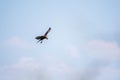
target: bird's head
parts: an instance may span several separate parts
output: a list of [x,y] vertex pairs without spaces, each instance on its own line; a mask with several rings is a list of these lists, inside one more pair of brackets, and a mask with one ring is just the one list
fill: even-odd
[[48,39],[47,35],[45,38]]

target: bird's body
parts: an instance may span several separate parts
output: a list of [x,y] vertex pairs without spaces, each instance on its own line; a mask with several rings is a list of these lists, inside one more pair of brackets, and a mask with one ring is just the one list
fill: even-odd
[[49,28],[47,32],[42,36],[38,36],[34,38],[38,40],[37,44],[39,41],[41,41],[41,44],[44,39],[48,39],[47,34],[50,32],[51,28]]
[[46,36],[38,36],[34,39],[41,40],[46,39]]

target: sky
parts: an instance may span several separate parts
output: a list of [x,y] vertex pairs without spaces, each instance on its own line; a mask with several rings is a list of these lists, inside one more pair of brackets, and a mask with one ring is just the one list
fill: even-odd
[[[54,0],[0,0],[0,37],[0,80],[120,80],[120,36],[119,38],[120,32],[120,0],[58,0],[60,1]],[[51,27],[51,31],[48,35],[48,40],[44,40],[42,44],[38,43],[37,45],[35,38],[37,36],[42,35],[46,32],[49,27]]]

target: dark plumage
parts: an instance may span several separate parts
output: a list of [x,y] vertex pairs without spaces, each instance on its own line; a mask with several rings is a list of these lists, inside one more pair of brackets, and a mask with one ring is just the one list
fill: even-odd
[[47,35],[50,31],[51,30],[50,26],[46,33],[42,36],[38,36],[34,38],[38,40],[37,44],[39,41],[41,41],[41,44],[44,39],[48,39]]

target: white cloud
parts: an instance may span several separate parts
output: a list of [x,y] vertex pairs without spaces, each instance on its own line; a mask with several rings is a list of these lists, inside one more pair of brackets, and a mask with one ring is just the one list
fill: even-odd
[[72,79],[74,80],[74,79],[79,80],[119,80],[120,78],[119,73],[120,75],[120,69],[115,68],[109,65],[105,66],[101,65],[97,66],[92,65],[94,66],[89,67],[91,66],[89,66],[85,69],[84,70],[80,70],[76,75],[78,76],[74,76],[77,78]]
[[[30,57],[21,57],[17,63],[13,64],[7,65],[0,69],[0,74],[4,74],[2,75],[0,75],[0,79],[4,80],[48,80],[56,78],[54,77],[60,78],[60,76],[62,80],[63,77],[66,77],[66,75],[72,74],[73,70],[74,72],[74,68],[71,68],[73,67],[69,65],[64,62],[63,62],[59,60],[58,60],[52,56],[45,55],[43,59],[40,59],[43,61],[36,61],[34,58]],[[7,79],[6,78],[7,76]]]
[[120,69],[117,69],[113,67],[110,65],[105,67],[104,67],[100,69],[100,74],[97,79],[98,80],[119,80],[120,78],[119,74],[120,76]]
[[14,37],[12,37],[5,41],[5,44],[12,47],[25,48],[25,49],[28,48],[26,49],[31,48],[33,47],[32,44],[27,41],[26,40],[16,36]]
[[93,41],[89,41],[86,45],[85,43],[84,46],[81,46],[80,51],[81,49],[83,53],[81,54],[84,54],[84,59],[82,60],[87,61],[88,61],[89,64],[88,65],[82,64],[86,66],[85,67],[84,69],[80,69],[77,75],[77,80],[119,80],[120,78],[119,76],[120,72],[120,68],[118,68],[118,65],[120,65],[118,62],[120,61],[119,56],[120,58],[120,48],[116,43],[104,41],[102,40],[91,40]]
[[56,58],[60,56],[47,55],[44,55],[43,59],[44,63],[43,64],[47,66],[47,69],[50,74],[55,75],[53,74],[65,75],[70,74],[73,70],[74,72],[74,68],[66,63],[65,61],[59,58]]
[[[0,78],[1,80],[5,80],[6,77],[7,75],[9,79],[6,79],[7,80],[40,80],[42,76],[42,80],[47,78],[43,78],[45,77],[48,77],[48,75],[53,78],[58,78],[63,79],[63,76],[65,80],[66,80],[65,77],[68,77],[68,75],[70,79],[72,74],[75,75],[77,71],[81,71],[78,73],[79,79],[76,80],[102,80],[100,79],[105,80],[109,79],[108,75],[112,75],[110,80],[114,80],[111,78],[115,78],[118,77],[116,80],[119,78],[118,76],[120,69],[115,69],[117,62],[119,62],[120,61],[119,56],[120,58],[120,48],[117,44],[100,40],[91,40],[93,41],[89,41],[88,43],[81,47],[80,48],[75,46],[70,46],[65,50],[68,50],[69,54],[72,58],[75,58],[75,60],[72,59],[68,57],[69,58],[63,59],[61,56],[48,54],[43,55],[42,59],[39,59],[42,61],[37,62],[34,58],[30,57],[23,57],[15,64],[5,66],[3,70],[2,68],[0,71],[0,75],[1,73],[5,76]],[[103,63],[107,61],[108,65]],[[88,64],[87,64],[83,62],[88,61]],[[112,65],[115,67],[110,67],[110,65]],[[83,66],[86,68],[81,68],[81,66]],[[75,64],[70,64],[73,63]],[[82,58],[83,57],[85,58]],[[78,65],[79,64],[81,65]],[[3,74],[4,73],[6,74]]]
[[73,68],[65,63],[59,63],[55,65],[51,65],[48,70],[52,73],[55,74],[55,73],[61,75],[66,75],[70,74],[75,70]]
[[120,47],[115,43],[107,42],[100,40],[102,41],[98,40],[94,40],[89,42],[87,42],[89,43],[85,45],[83,49],[86,51],[84,52],[88,54],[85,55],[89,55],[87,56],[98,59],[111,61],[118,60],[120,56]]
[[8,66],[9,68],[14,69],[26,69],[33,70],[41,67],[40,66],[38,63],[36,63],[34,59],[30,57],[23,57],[18,61],[19,62],[10,66]]
[[[20,58],[20,60],[15,64],[7,65],[2,68],[1,67],[0,74],[3,74],[1,75],[0,75],[0,79],[4,80],[46,80],[47,78],[48,77],[44,68],[40,63],[36,62],[33,58],[29,57],[24,57]],[[7,76],[7,79],[6,78]]]

